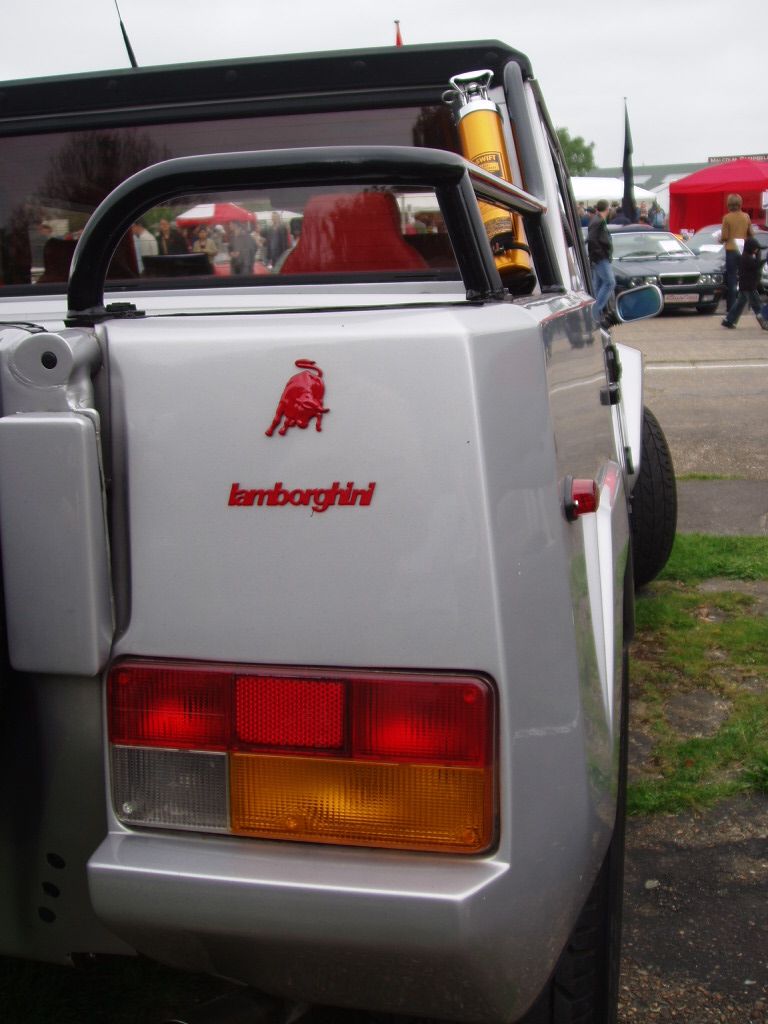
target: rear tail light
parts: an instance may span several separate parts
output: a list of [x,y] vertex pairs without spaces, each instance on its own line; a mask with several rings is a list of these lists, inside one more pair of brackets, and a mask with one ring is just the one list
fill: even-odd
[[264,838],[474,854],[488,849],[494,836],[494,772],[493,749],[494,692],[486,680],[474,676],[396,673],[314,672],[125,660],[114,665],[108,680],[108,712],[112,762],[112,791],[116,814],[125,824],[219,832]]

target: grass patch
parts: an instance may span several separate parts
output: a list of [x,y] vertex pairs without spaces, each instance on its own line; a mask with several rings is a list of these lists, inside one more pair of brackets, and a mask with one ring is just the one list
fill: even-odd
[[668,563],[659,578],[665,580],[675,580],[685,584],[698,583],[705,579],[717,577],[745,580],[768,579],[768,546],[764,537],[738,536],[726,537],[701,534],[678,534]]
[[[725,589],[704,593],[697,586],[703,579],[748,580],[768,579],[768,555],[764,538],[715,536],[678,535],[669,563],[661,578],[638,595],[636,606],[636,640],[633,659],[632,696],[643,709],[642,728],[653,744],[651,770],[629,787],[629,813],[636,814],[678,811],[706,806],[737,793],[768,792],[768,616],[760,609],[755,595]],[[728,710],[721,722],[696,721],[702,697]]]
[[742,479],[738,477],[726,475],[694,472],[680,475],[675,478],[679,481],[705,481]]

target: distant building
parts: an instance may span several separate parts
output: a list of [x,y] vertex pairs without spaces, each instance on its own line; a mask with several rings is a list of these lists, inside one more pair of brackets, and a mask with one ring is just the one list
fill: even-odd
[[[703,168],[709,165],[709,162],[654,165],[634,165],[634,182],[644,188],[654,191],[669,185],[673,181],[677,180]],[[595,175],[615,177],[623,177],[622,166],[596,169],[590,172]]]

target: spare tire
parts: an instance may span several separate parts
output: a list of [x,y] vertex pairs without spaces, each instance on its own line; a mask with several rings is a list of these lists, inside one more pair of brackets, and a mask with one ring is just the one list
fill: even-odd
[[662,429],[652,412],[644,406],[643,415],[640,469],[632,492],[630,519],[633,555],[634,584],[636,589],[652,581],[666,565],[674,542],[677,519],[677,497],[675,476],[670,450]]

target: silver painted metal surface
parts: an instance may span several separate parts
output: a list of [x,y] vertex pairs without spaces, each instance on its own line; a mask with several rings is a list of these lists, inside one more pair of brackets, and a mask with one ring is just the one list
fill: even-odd
[[108,546],[99,436],[99,417],[95,411],[90,376],[101,360],[94,337],[77,332],[64,335],[13,332],[0,337],[3,415],[0,421],[0,473],[8,485],[0,489],[0,529],[9,652],[12,665],[20,671],[96,675],[105,665],[111,647],[112,617]]
[[630,477],[630,488],[636,478],[640,468],[642,447],[643,391],[643,356],[637,349],[617,342],[616,347],[618,352],[622,370],[621,383],[622,407],[626,432],[626,440],[631,450],[633,471]]
[[100,679],[10,672],[3,679],[0,725],[0,770],[7,783],[0,787],[0,813],[4,825],[0,832],[0,950],[4,955],[71,964],[71,953],[132,954],[135,950],[100,923],[92,908],[86,874],[86,862],[106,833],[104,751]]

